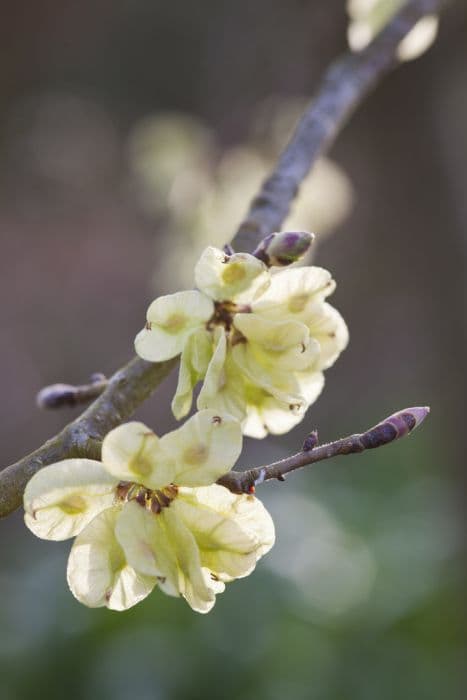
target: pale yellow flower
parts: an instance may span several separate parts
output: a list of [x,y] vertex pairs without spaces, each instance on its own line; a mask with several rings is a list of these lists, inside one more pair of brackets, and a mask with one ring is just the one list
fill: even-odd
[[205,613],[213,607],[216,594],[224,590],[225,583],[250,574],[261,556],[274,544],[274,528],[271,518],[259,500],[251,495],[236,495],[214,482],[231,469],[240,454],[242,441],[240,424],[233,417],[206,410],[196,414],[178,429],[159,438],[142,423],[130,422],[114,429],[105,437],[102,447],[102,462],[85,459],[68,459],[43,468],[29,481],[24,495],[25,523],[39,538],[57,540],[76,537],[68,559],[67,578],[71,590],[79,601],[90,607],[106,606],[114,611],[127,609],[146,597],[156,585],[170,595],[183,596],[194,610]]
[[156,299],[147,310],[147,326],[135,338],[135,350],[144,359],[155,362],[167,360],[181,353],[178,387],[172,405],[173,414],[179,419],[190,411],[194,388],[199,381],[205,380],[196,404],[199,409],[208,408],[228,412],[242,422],[243,433],[253,437],[264,437],[269,432],[279,434],[286,432],[303,419],[306,409],[316,400],[324,384],[323,371],[332,365],[348,342],[347,328],[340,314],[324,300],[336,289],[329,272],[319,267],[289,268],[277,271],[269,268],[252,254],[240,253],[229,256],[220,250],[209,246],[203,253],[195,268],[197,290],[181,292]]

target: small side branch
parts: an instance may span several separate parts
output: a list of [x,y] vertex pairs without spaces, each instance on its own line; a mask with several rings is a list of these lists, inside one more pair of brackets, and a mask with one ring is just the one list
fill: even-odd
[[36,398],[36,402],[39,408],[44,409],[54,409],[61,408],[65,406],[73,407],[77,405],[87,403],[95,399],[100,396],[108,385],[108,381],[104,374],[98,373],[94,373],[89,384],[77,385],[73,385],[62,383],[58,383],[47,386],[40,390]]
[[232,471],[220,478],[217,483],[238,494],[244,493],[251,494],[255,492],[255,487],[261,483],[273,479],[283,481],[286,474],[317,462],[341,455],[353,454],[380,447],[403,437],[409,434],[425,419],[429,412],[429,407],[413,407],[397,412],[363,433],[351,435],[329,443],[318,446],[315,445],[316,433],[312,432],[313,439],[306,439],[301,451],[280,461],[267,465],[250,469],[242,472]]

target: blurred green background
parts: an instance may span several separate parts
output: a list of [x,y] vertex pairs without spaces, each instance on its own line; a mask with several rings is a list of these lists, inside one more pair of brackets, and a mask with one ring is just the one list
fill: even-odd
[[[383,449],[315,466],[259,491],[277,524],[277,544],[250,578],[230,584],[209,616],[194,614],[185,603],[156,593],[127,613],[85,609],[66,590],[65,571],[69,543],[39,542],[24,528],[20,512],[0,523],[0,700],[113,698],[194,700],[203,697],[251,700],[369,700],[463,698],[466,692],[465,503],[464,391],[467,138],[467,6],[458,0],[446,11],[435,46],[423,57],[392,74],[363,105],[306,187],[291,220],[317,232],[314,261],[331,269],[339,284],[333,300],[350,326],[351,344],[327,375],[327,387],[302,424],[286,437],[246,442],[242,465],[258,465],[295,451],[310,428],[318,428],[323,441],[368,427],[400,407],[429,404],[433,413],[415,436]],[[192,4],[175,0],[125,0],[70,3],[57,0],[2,2],[0,89],[1,390],[1,465],[12,462],[56,432],[75,412],[40,413],[34,404],[35,393],[49,382],[83,382],[96,370],[110,374],[132,354],[132,339],[143,323],[146,305],[155,295],[191,285],[192,262],[207,243],[227,241],[325,66],[346,47],[347,18],[343,1],[213,0]],[[174,386],[173,376],[137,414],[161,433],[175,425],[167,409]]]

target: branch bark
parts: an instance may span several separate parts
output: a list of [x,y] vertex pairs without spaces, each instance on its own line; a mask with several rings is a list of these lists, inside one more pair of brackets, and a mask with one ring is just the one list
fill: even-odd
[[366,49],[358,53],[347,53],[330,66],[324,76],[320,87],[305,112],[286,148],[280,156],[274,172],[266,179],[258,195],[253,199],[246,217],[240,226],[231,244],[235,250],[251,252],[266,235],[279,230],[289,212],[291,204],[298,192],[300,185],[318,158],[329,149],[336,137],[351,115],[372,89],[398,63],[396,48],[422,16],[439,12],[443,4],[442,0],[409,0],[402,9]]
[[[281,155],[274,171],[264,184],[258,196],[254,199],[247,217],[231,243],[238,250],[252,251],[264,236],[280,228],[301,183],[318,157],[327,150],[351,113],[373,87],[397,62],[395,57],[398,44],[422,16],[439,10],[443,0],[410,0],[369,47],[358,55],[347,53],[327,71],[315,98],[306,112],[290,142]],[[135,358],[111,377],[103,393],[83,414],[35,451],[0,472],[0,517],[7,516],[20,506],[26,482],[42,467],[65,458],[80,456],[98,458],[100,454],[100,442],[108,431],[131,416],[134,411],[157,387],[175,365],[177,360],[154,364]]]

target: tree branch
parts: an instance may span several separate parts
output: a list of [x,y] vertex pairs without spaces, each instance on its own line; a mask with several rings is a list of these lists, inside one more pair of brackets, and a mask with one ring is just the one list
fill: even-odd
[[235,250],[251,252],[266,235],[279,230],[289,211],[300,185],[318,158],[329,149],[338,134],[351,115],[371,90],[398,62],[396,50],[400,42],[424,15],[439,12],[443,0],[410,0],[365,50],[358,53],[347,53],[329,67],[315,96],[306,110],[289,143],[281,155],[274,171],[265,181],[259,193],[253,200],[245,220],[241,224],[231,244]]
[[149,363],[136,357],[111,377],[104,392],[84,413],[36,450],[0,472],[0,517],[5,517],[21,506],[24,489],[30,478],[41,468],[54,462],[73,457],[100,458],[101,443],[106,433],[130,417],[139,405],[146,399],[163,380],[177,363],[176,359],[161,363]]
[[256,486],[265,481],[273,479],[283,481],[288,473],[323,460],[329,459],[336,456],[357,453],[382,446],[408,435],[426,418],[430,409],[426,407],[416,407],[402,410],[388,417],[378,424],[363,433],[351,435],[320,446],[316,446],[317,434],[312,432],[306,440],[301,451],[280,461],[265,466],[253,468],[242,472],[232,471],[220,478],[217,482],[235,493],[254,493]]
[[[232,243],[237,250],[253,250],[264,236],[280,228],[301,182],[317,159],[330,145],[352,111],[363,99],[371,88],[395,65],[397,45],[423,15],[438,11],[442,0],[409,0],[403,9],[365,51],[357,55],[349,53],[332,66],[326,74],[315,99],[305,114],[289,144],[280,157],[276,168],[252,204],[247,218],[240,227]],[[80,456],[97,458],[100,453],[100,442],[108,431],[130,417],[134,411],[157,387],[175,365],[176,359],[163,363],[151,364],[135,357],[131,362],[111,377],[104,392],[83,414],[35,451],[0,472],[0,517],[7,516],[21,505],[25,484],[42,467],[65,458]]]

